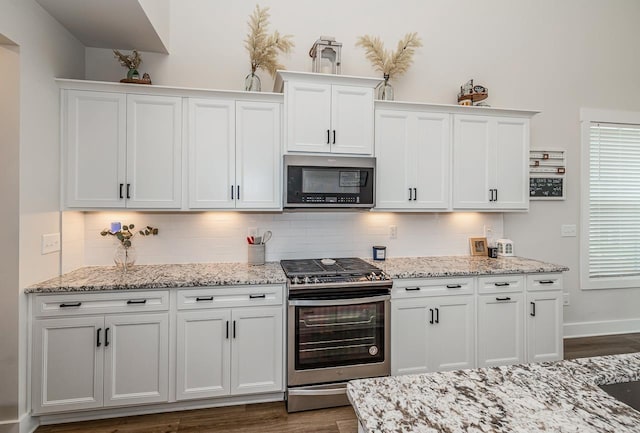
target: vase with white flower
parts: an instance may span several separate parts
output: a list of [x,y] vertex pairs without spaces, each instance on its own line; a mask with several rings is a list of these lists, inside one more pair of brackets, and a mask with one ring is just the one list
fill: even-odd
[[116,238],[118,242],[114,255],[114,260],[116,267],[125,273],[133,267],[137,258],[137,251],[133,246],[131,240],[137,233],[143,236],[154,236],[158,234],[158,229],[150,226],[148,226],[143,230],[137,232],[133,231],[135,228],[134,224],[122,225],[118,222],[112,223],[109,229],[105,228],[99,233],[103,236],[112,236]]

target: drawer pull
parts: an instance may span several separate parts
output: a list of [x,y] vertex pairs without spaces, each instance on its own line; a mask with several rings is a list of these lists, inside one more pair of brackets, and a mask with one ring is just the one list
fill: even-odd
[[447,283],[446,288],[451,289],[456,288],[460,288],[463,287],[459,284],[448,284]]
[[76,302],[74,303],[63,303],[59,304],[60,309],[61,308],[74,307],[80,307],[82,304],[82,302]]
[[439,308],[435,308],[436,315],[435,322],[437,325],[439,322]]
[[542,280],[538,282],[540,283],[538,284],[544,284],[544,285],[548,284],[552,284],[555,282],[552,280]]
[[503,287],[510,286],[510,283],[508,282],[497,282],[493,284],[497,287]]
[[430,313],[430,319],[429,323],[432,324],[434,324],[434,311],[433,309],[429,309]]
[[419,291],[422,289],[419,287],[414,287],[410,288],[405,288],[406,291]]
[[249,298],[252,299],[264,299],[266,298],[266,294],[250,294]]
[[137,304],[146,304],[147,300],[146,299],[143,299],[139,300],[128,300],[127,303],[128,305]]
[[96,342],[97,347],[100,347],[102,344],[100,340],[100,334],[102,330],[102,328],[98,328],[96,334],[97,344]]
[[109,338],[109,329],[111,329],[107,327],[105,330],[105,344],[104,342],[105,347],[108,347],[110,345]]
[[496,297],[496,301],[509,301],[512,299],[509,297]]
[[536,306],[535,302],[530,302],[532,309],[531,313],[530,311],[530,316],[535,317],[536,315]]
[[210,296],[206,297],[196,297],[196,302],[207,301],[213,301],[213,296]]

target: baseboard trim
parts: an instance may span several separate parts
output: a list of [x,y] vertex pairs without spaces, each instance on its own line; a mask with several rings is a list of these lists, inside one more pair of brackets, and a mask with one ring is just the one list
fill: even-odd
[[253,396],[243,396],[191,401],[186,401],[139,406],[104,409],[45,415],[40,415],[39,421],[41,425],[46,425],[102,419],[178,411],[209,408],[245,404],[261,403],[279,401],[284,401],[284,392],[278,392]]
[[583,337],[618,334],[636,333],[640,331],[640,318],[638,319],[631,319],[617,320],[601,321],[585,322],[565,323],[563,326],[564,338],[567,339]]
[[34,417],[27,413],[25,413],[18,419],[14,420],[0,421],[0,432],[33,433],[38,428],[39,424],[38,419]]

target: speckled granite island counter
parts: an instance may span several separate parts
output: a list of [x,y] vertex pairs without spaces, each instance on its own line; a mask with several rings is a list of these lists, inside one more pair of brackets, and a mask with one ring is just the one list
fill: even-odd
[[482,275],[536,273],[563,272],[569,270],[568,267],[520,257],[509,257],[491,258],[479,256],[434,256],[432,257],[413,257],[389,258],[384,261],[375,261],[368,259],[370,263],[382,269],[392,278],[424,278],[458,276],[471,276]]
[[124,274],[113,266],[94,266],[82,268],[31,286],[24,291],[28,293],[49,293],[149,289],[183,287],[198,287],[228,285],[247,285],[282,284],[287,281],[279,262],[268,262],[264,265],[252,266],[245,263],[214,263],[192,264],[150,265],[136,265]]
[[634,381],[640,379],[640,353],[521,365],[358,380],[348,383],[348,395],[360,422],[360,431],[368,433],[417,432],[483,432],[500,433],[563,432],[586,433],[590,432],[635,433],[640,432],[640,413],[605,393],[597,385]]

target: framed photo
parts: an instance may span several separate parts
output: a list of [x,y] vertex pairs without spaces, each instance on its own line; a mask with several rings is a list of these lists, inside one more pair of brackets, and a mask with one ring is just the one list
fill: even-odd
[[470,251],[472,256],[487,256],[488,252],[487,239],[484,237],[478,237],[476,238],[469,238],[470,244]]

